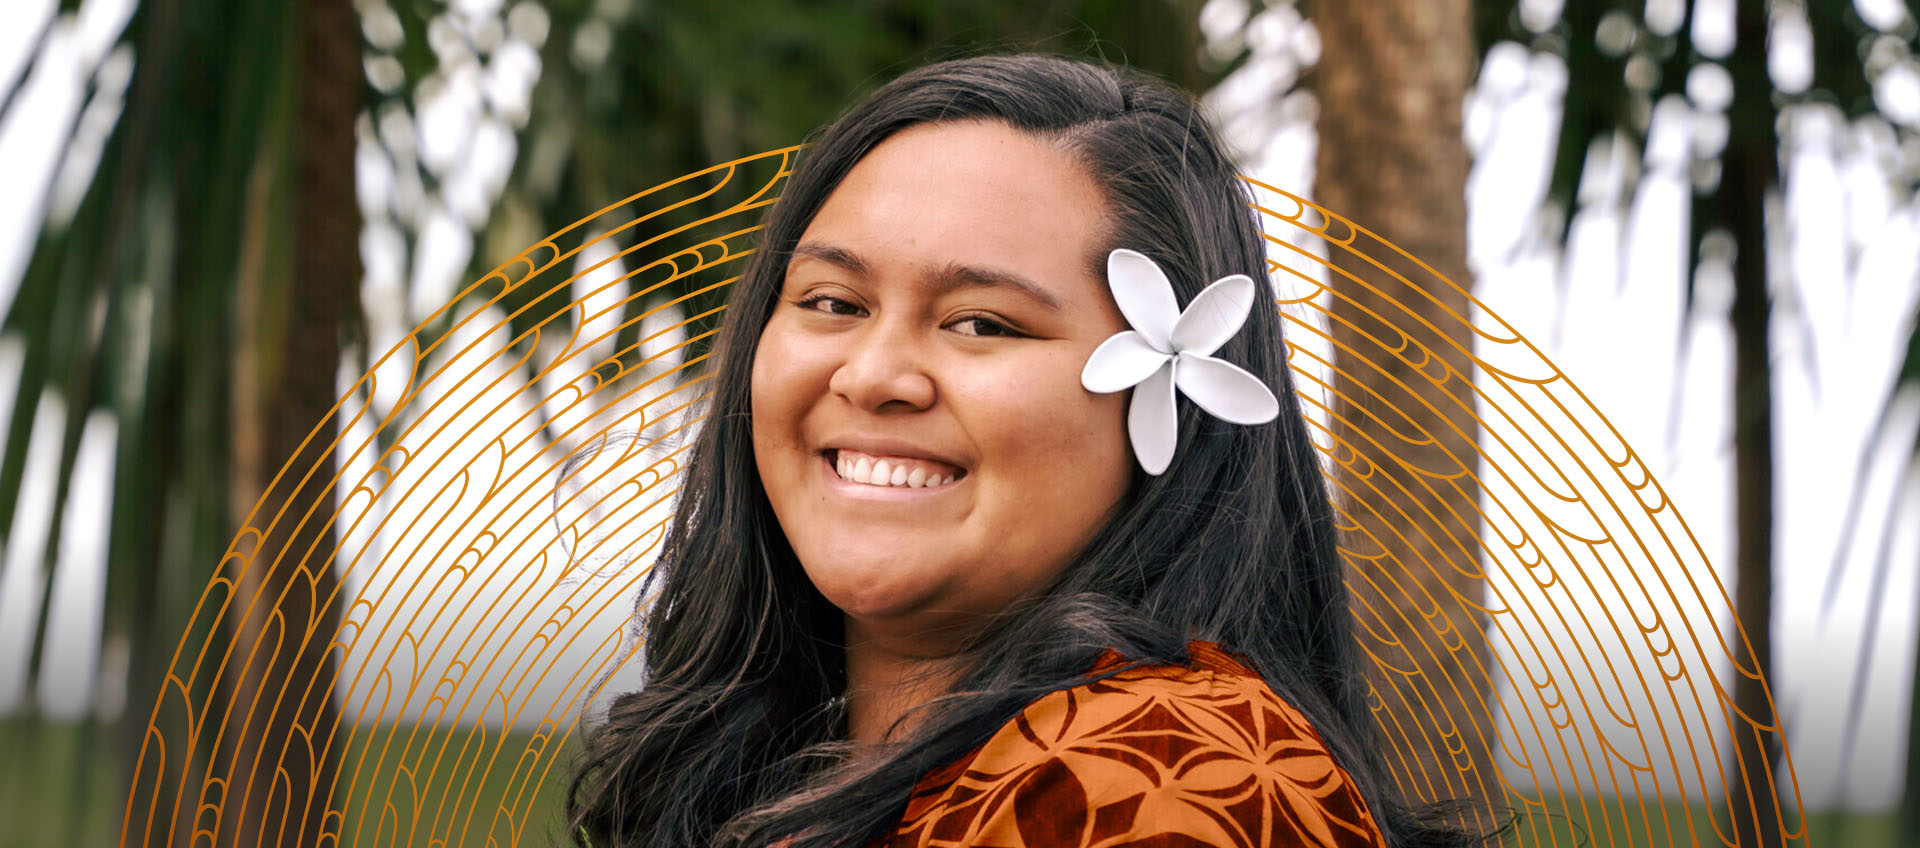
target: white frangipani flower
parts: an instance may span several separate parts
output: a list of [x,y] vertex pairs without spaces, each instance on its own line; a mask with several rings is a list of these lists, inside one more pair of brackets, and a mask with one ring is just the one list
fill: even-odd
[[1226,421],[1245,425],[1262,424],[1278,418],[1278,400],[1260,379],[1237,366],[1209,356],[1243,326],[1255,298],[1256,285],[1248,275],[1236,274],[1214,281],[1181,312],[1171,283],[1161,268],[1148,257],[1128,249],[1116,249],[1108,256],[1108,281],[1118,306],[1132,328],[1110,337],[1092,353],[1082,373],[1083,387],[1095,393],[1110,393],[1137,386],[1131,400],[1128,418],[1129,436],[1138,459],[1149,474],[1159,475],[1169,466],[1177,441],[1175,386],[1204,410]]

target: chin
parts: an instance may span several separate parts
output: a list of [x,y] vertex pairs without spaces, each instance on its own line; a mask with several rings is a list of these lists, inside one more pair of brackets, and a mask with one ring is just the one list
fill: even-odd
[[873,620],[891,618],[909,613],[927,601],[932,593],[923,581],[912,579],[901,573],[899,562],[878,561],[847,568],[844,558],[829,574],[807,570],[814,585],[828,601],[847,615],[860,619]]
[[925,598],[924,594],[910,591],[905,587],[890,586],[869,581],[862,583],[841,582],[823,586],[817,580],[816,584],[828,601],[848,616],[868,620],[893,618],[909,613]]

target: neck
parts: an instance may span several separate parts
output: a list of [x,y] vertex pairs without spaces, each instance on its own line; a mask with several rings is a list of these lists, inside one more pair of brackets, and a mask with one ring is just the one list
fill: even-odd
[[848,618],[846,626],[847,642],[846,655],[848,728],[851,741],[867,744],[896,739],[911,732],[916,722],[911,718],[888,736],[888,729],[911,709],[948,692],[961,673],[964,658],[947,646],[927,644],[923,639],[889,637]]

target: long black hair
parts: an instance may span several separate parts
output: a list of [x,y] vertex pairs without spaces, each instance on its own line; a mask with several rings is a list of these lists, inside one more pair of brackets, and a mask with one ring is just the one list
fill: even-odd
[[1127,67],[1025,53],[960,59],[921,67],[886,84],[815,135],[764,226],[760,250],[734,288],[719,339],[712,411],[694,446],[680,502],[644,596],[660,588],[643,621],[646,684],[614,701],[604,721],[591,729],[568,794],[569,830],[578,843],[596,846],[770,845],[792,836],[794,847],[863,845],[896,822],[917,779],[977,746],[1038,696],[1078,684],[1104,649],[1116,648],[1134,664],[1185,663],[1190,638],[1220,643],[1248,659],[1274,691],[1308,716],[1394,846],[1468,844],[1472,835],[1442,822],[1441,810],[1414,811],[1395,795],[1375,733],[1336,544],[1335,517],[1288,369],[1278,312],[1261,306],[1216,354],[1266,381],[1282,403],[1278,421],[1257,427],[1225,423],[1180,400],[1175,460],[1159,477],[1138,470],[1113,518],[1045,593],[1020,604],[970,646],[968,666],[950,694],[925,707],[910,738],[859,755],[846,737],[843,615],[811,585],[780,529],[756,469],[750,425],[750,373],[758,338],[773,311],[791,251],[821,206],[857,161],[887,137],[911,125],[960,120],[999,121],[1059,146],[1080,162],[1103,190],[1110,245],[1144,252],[1167,272],[1183,307],[1210,281],[1239,272],[1265,280],[1265,253],[1251,195],[1190,95]]

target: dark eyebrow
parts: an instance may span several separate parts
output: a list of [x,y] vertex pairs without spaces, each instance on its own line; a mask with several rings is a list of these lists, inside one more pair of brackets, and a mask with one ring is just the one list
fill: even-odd
[[843,248],[815,242],[801,242],[792,251],[796,255],[813,257],[840,267],[862,277],[871,277],[870,268],[857,254]]
[[[1025,276],[1002,269],[967,265],[955,262],[926,274],[923,278],[938,295],[960,288],[975,287],[1002,287],[1016,289],[1057,312],[1064,308],[1057,297]],[[871,268],[859,255],[840,247],[814,242],[803,242],[794,248],[794,253],[822,260],[860,276],[871,277]]]
[[928,276],[936,292],[941,293],[964,287],[1002,287],[1013,288],[1040,302],[1054,311],[1061,311],[1062,307],[1057,298],[1036,283],[1022,275],[1006,270],[951,263]]

